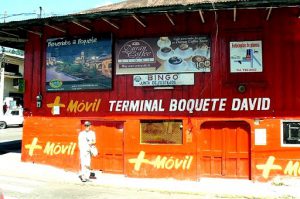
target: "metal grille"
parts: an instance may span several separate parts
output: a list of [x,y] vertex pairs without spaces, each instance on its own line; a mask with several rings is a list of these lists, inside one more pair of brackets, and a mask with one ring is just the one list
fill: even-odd
[[148,144],[182,144],[182,121],[180,120],[143,120],[145,121],[141,121],[141,143]]

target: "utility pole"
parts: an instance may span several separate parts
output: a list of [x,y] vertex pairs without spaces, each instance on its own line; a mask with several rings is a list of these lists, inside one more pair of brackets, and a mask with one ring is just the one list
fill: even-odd
[[3,102],[4,94],[4,80],[5,66],[4,68],[5,58],[4,49],[2,46],[2,52],[0,58],[0,74],[1,72],[0,77],[0,115],[1,115],[5,114],[3,112],[3,104],[4,100]]
[[42,18],[42,7],[41,6],[39,7],[40,11],[39,18]]
[[[7,12],[8,11],[4,11],[3,15],[4,16],[0,18],[3,19],[3,23],[7,22],[4,20],[6,20]],[[2,15],[2,14],[1,13],[1,15]]]

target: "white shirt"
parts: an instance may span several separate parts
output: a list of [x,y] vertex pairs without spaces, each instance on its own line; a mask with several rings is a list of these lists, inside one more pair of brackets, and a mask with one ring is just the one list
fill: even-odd
[[90,145],[96,142],[96,139],[95,132],[91,130],[85,131],[87,130],[84,130],[80,132],[78,138],[78,143],[80,152],[85,152],[90,150]]

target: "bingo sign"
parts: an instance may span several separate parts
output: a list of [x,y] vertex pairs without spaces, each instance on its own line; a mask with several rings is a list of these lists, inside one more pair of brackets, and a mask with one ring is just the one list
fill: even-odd
[[167,86],[186,85],[194,85],[194,74],[192,73],[178,73],[176,74],[156,74],[138,75],[134,75],[133,78],[134,86]]
[[238,42],[230,42],[230,73],[247,72],[262,72],[263,70],[262,55],[262,41],[242,41]]

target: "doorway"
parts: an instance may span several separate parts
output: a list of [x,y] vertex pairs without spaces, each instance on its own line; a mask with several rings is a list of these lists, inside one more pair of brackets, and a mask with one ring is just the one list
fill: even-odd
[[250,126],[248,123],[241,121],[212,121],[208,122],[204,122],[200,127],[200,132],[199,139],[197,139],[197,168],[198,178],[203,177],[239,178],[246,179],[251,179],[250,146],[250,135],[251,131]]
[[124,170],[123,135],[123,122],[109,121],[92,121],[92,130],[94,130],[96,134],[96,145],[98,149],[98,156],[92,159],[91,167],[95,170],[102,170],[103,172],[114,173],[118,173],[123,174]]

